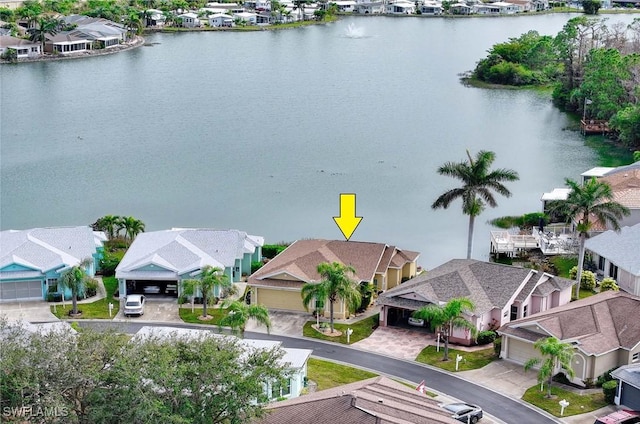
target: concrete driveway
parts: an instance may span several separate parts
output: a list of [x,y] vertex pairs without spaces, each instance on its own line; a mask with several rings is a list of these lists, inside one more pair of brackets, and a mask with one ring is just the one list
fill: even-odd
[[[305,323],[314,319],[311,314],[269,310],[269,315],[272,325],[270,332],[272,334],[302,337],[302,330]],[[250,320],[247,324],[245,331],[268,333],[265,327],[257,324],[254,320]]]
[[114,320],[123,320],[158,322],[172,322],[183,323],[179,316],[177,299],[169,298],[155,298],[152,296],[145,296],[145,302],[144,315],[139,317],[138,316],[126,317],[124,315],[124,299],[120,304],[120,309]]
[[59,319],[50,312],[50,303],[43,301],[31,301],[27,302],[20,302],[0,303],[0,316],[4,316],[10,320],[25,320],[31,322],[48,322],[59,321]]

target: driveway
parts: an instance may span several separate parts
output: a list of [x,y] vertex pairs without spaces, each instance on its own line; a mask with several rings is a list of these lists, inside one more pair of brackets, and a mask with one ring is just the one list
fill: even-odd
[[49,322],[58,321],[59,319],[50,312],[50,303],[43,301],[31,301],[27,302],[20,302],[0,303],[0,316],[4,316],[11,320],[25,320],[31,322]]
[[131,317],[125,317],[123,313],[124,305],[124,301],[121,302],[119,311],[114,320],[125,321],[158,322],[180,323],[184,322],[179,317],[177,301],[175,298],[159,298],[151,296],[145,296],[145,304],[144,315],[140,317],[135,316]]

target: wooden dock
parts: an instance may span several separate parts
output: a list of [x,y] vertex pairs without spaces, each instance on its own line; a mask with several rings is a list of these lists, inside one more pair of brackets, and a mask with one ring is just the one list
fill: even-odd
[[607,135],[610,131],[608,124],[608,121],[602,120],[583,119],[581,122],[581,133],[584,135]]

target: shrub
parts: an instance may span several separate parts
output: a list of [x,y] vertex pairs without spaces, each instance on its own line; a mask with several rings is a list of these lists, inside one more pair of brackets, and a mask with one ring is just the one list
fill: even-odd
[[252,275],[254,273],[263,266],[263,262],[259,261],[252,261],[251,264],[251,271]]
[[610,277],[606,277],[601,283],[600,286],[600,290],[601,292],[610,290],[615,291],[619,291],[619,287],[614,279]]
[[104,255],[100,262],[100,270],[104,276],[111,276],[115,275],[115,270],[120,262],[120,258],[114,255],[104,251]]
[[91,279],[87,281],[86,280],[84,293],[86,298],[88,298],[96,295],[97,293],[98,285],[98,281],[94,279]]
[[278,244],[274,245],[264,245],[262,249],[262,253],[265,258],[271,259],[275,257],[276,255],[280,253],[288,247],[288,245],[286,244]]
[[47,293],[47,297],[46,298],[47,302],[58,302],[62,301],[62,295],[61,293],[49,292],[51,293]]
[[613,404],[617,389],[617,381],[615,380],[610,380],[602,384],[602,387],[605,399],[608,403]]
[[500,355],[501,347],[501,337],[499,337],[494,340],[494,352],[496,356],[498,356]]
[[[580,287],[585,290],[589,290],[593,291],[596,285],[596,281],[595,274],[591,271],[583,270],[581,277]],[[573,266],[569,272],[569,278],[575,280],[577,276],[577,266]]]
[[491,330],[485,330],[487,331],[482,331],[477,334],[477,342],[479,345],[483,345],[491,343],[495,341],[497,336],[496,332]]
[[618,368],[616,367],[610,369],[598,377],[596,381],[596,385],[600,387],[606,382],[614,380],[613,379],[612,375],[611,377],[611,372]]

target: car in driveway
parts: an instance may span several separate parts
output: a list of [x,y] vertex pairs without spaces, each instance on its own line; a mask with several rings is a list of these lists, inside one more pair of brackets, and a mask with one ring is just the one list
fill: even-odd
[[409,317],[408,320],[408,324],[412,326],[420,327],[424,327],[425,325],[425,321],[422,319],[413,317]]
[[125,300],[124,313],[123,311],[125,317],[133,315],[143,316],[144,314],[145,297],[142,295],[128,295]]
[[483,411],[479,406],[466,403],[461,402],[457,403],[442,404],[439,406],[446,411],[452,414],[452,418],[464,423],[469,423],[474,424],[478,422],[483,416]]

